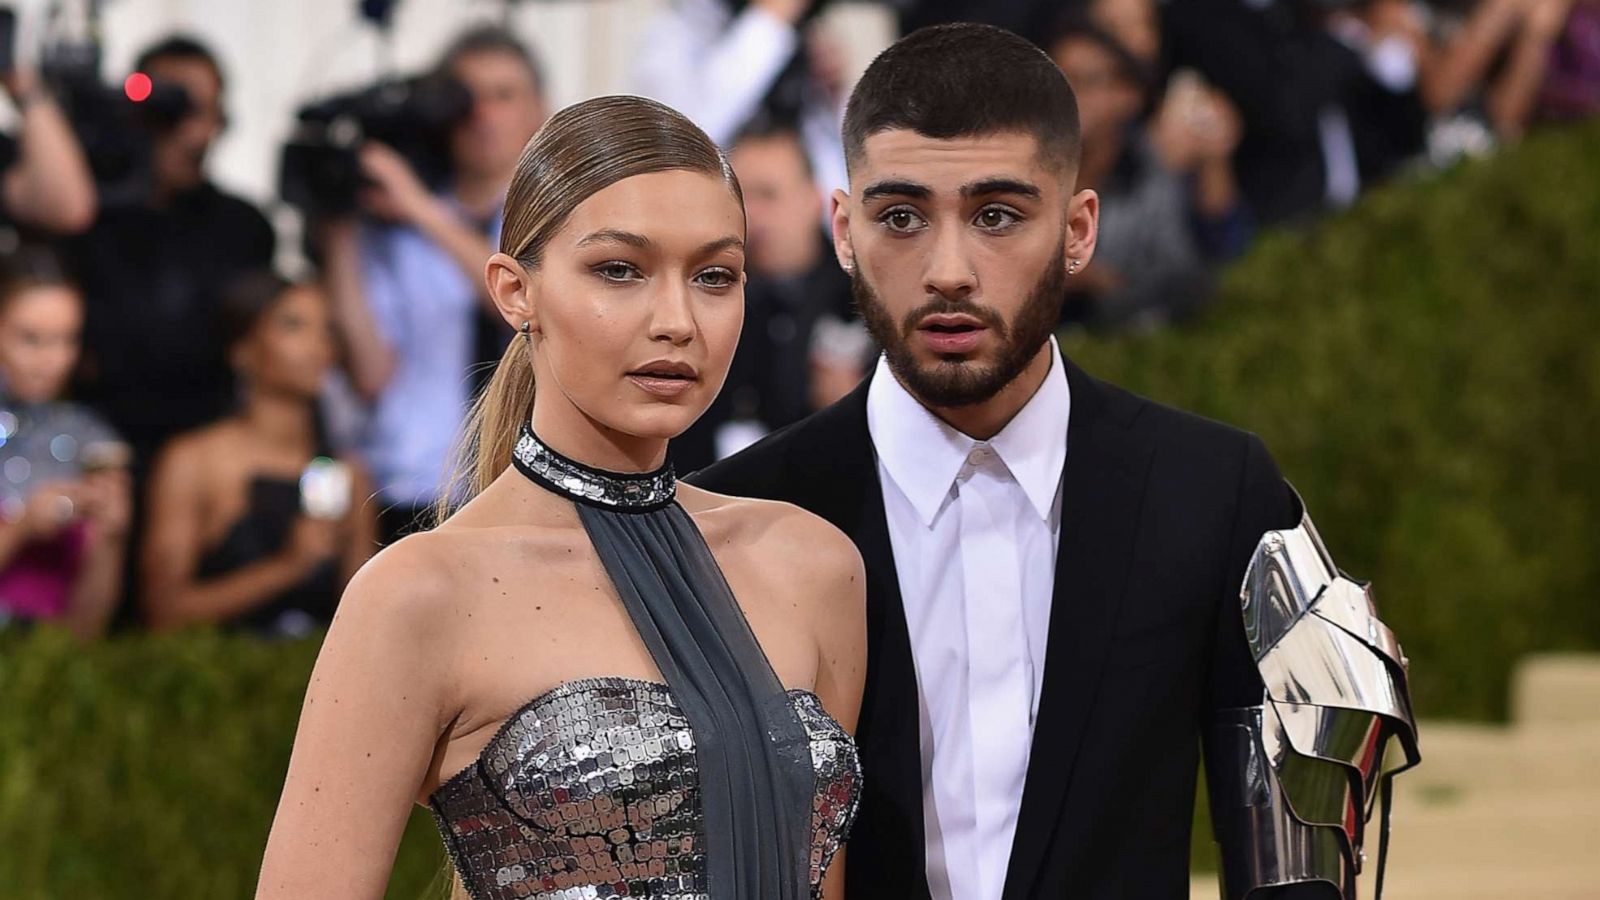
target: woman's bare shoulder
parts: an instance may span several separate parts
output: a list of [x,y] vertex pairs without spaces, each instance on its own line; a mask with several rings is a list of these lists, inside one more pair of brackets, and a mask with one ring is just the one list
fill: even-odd
[[858,550],[848,536],[822,517],[788,502],[721,495],[700,489],[680,487],[680,501],[701,524],[713,547],[719,542],[760,555],[762,565],[787,580],[829,596],[839,596],[837,585],[862,581],[863,564]]

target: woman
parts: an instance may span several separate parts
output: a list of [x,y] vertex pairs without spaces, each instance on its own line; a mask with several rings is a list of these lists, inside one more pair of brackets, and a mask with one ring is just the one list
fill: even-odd
[[469,500],[434,529],[388,547],[351,582],[314,670],[258,889],[258,898],[379,898],[413,798],[432,807],[464,890],[474,898],[630,897],[753,900],[841,896],[842,864],[828,866],[853,817],[860,777],[852,739],[865,669],[862,562],[842,533],[792,506],[720,496],[677,483],[664,463],[668,443],[708,407],[726,375],[742,323],[744,221],[738,184],[715,145],[683,116],[649,100],[607,96],[556,114],[525,149],[509,191],[501,250],[487,262],[486,284],[504,318],[518,330],[468,423]]
[[330,621],[342,587],[376,547],[376,519],[371,505],[357,502],[367,495],[366,480],[354,464],[333,465],[319,420],[316,398],[336,353],[330,311],[323,293],[309,285],[294,285],[267,271],[242,276],[226,290],[220,318],[231,361],[242,386],[242,405],[235,415],[173,440],[158,457],[150,483],[147,524],[142,550],[142,600],[147,622],[157,630],[198,623],[220,624],[267,636],[298,637]]
[[120,589],[130,506],[127,449],[109,426],[87,408],[61,399],[81,348],[83,301],[76,287],[67,280],[54,256],[42,248],[24,246],[7,258],[0,284],[0,620],[55,621],[83,640],[104,633]]

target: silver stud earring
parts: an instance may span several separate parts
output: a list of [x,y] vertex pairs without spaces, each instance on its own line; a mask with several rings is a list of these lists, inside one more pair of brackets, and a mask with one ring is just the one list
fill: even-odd
[[1076,258],[1072,260],[1067,272],[1068,276],[1076,274],[1081,264],[1081,259]]
[[531,342],[531,320],[525,320],[519,328],[519,332],[524,339]]

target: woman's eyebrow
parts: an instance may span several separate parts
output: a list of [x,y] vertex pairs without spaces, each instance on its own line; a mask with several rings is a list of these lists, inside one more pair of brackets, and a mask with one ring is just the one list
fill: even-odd
[[744,249],[744,239],[731,235],[711,241],[701,246],[696,252],[695,256],[708,256],[726,249]]
[[618,229],[607,229],[595,231],[578,240],[576,247],[583,247],[603,243],[621,243],[641,249],[648,249],[651,245],[651,241],[643,235]]

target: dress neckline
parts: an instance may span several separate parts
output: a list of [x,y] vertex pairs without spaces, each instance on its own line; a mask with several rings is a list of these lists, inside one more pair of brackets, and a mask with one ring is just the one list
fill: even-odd
[[560,454],[537,437],[529,424],[524,423],[512,454],[513,465],[526,477],[545,488],[579,503],[613,511],[643,513],[661,509],[675,502],[676,474],[670,462],[648,473],[620,473],[596,468]]
[[[610,689],[638,689],[673,697],[670,688],[664,681],[623,676],[591,676],[565,680],[525,701],[509,714],[472,760],[450,776],[443,778],[430,794],[430,799],[449,786],[477,772],[491,750],[523,716],[540,705],[584,691]],[[828,720],[843,730],[843,726],[827,710],[820,697],[813,690],[804,688],[787,688],[784,693],[790,697],[805,697],[815,700],[817,707]]]

